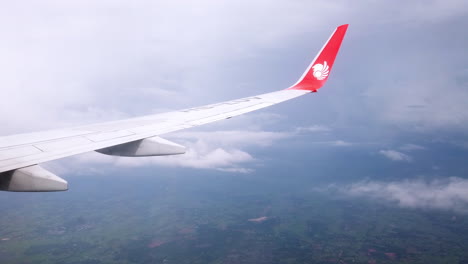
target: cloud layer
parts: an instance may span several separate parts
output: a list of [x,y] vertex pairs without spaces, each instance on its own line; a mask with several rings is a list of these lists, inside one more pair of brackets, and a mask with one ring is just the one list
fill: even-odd
[[102,165],[122,167],[139,167],[152,165],[157,166],[190,168],[201,169],[212,169],[226,172],[245,173],[252,172],[255,164],[260,162],[253,157],[246,149],[250,149],[253,147],[267,147],[278,140],[287,138],[295,135],[295,133],[262,131],[234,130],[204,132],[200,131],[184,132],[172,134],[169,139],[186,146],[188,150],[185,154],[169,156],[130,158],[126,157],[116,157],[108,156],[93,152],[80,155],[63,162],[58,160],[55,164],[61,168],[68,167],[68,171],[72,168],[77,166],[82,167],[94,167]]
[[246,1],[150,1],[142,0],[130,2],[100,1],[43,1],[39,4],[21,1],[7,2],[0,11],[0,34],[3,40],[0,44],[0,84],[3,94],[9,94],[0,107],[1,134],[21,132],[111,119],[148,113],[152,111],[188,107],[283,88],[295,81],[300,75],[335,26],[349,22],[351,26],[330,85],[336,90],[330,92],[334,99],[323,97],[315,109],[328,109],[323,118],[329,122],[343,122],[369,120],[416,128],[465,127],[468,116],[463,110],[468,97],[466,89],[467,75],[464,52],[467,42],[461,35],[467,24],[468,2],[460,0],[419,2],[410,0],[400,4],[363,1],[277,1],[273,4],[266,0]]
[[[336,151],[350,151],[361,142],[375,142],[379,146],[371,151],[394,162],[395,167],[418,163],[419,140],[433,135],[466,145],[468,88],[467,52],[468,2],[463,0],[405,1],[400,3],[372,1],[289,1],[243,0],[237,1],[189,0],[163,1],[138,0],[133,2],[76,0],[62,2],[47,0],[38,3],[20,0],[5,2],[0,11],[0,89],[5,99],[0,106],[0,135],[71,126],[78,124],[99,122],[200,105],[282,89],[293,83],[302,73],[335,27],[344,23],[350,23],[349,31],[326,86],[319,93],[269,108],[263,119],[234,119],[211,127],[213,134],[201,130],[169,135],[173,140],[189,147],[188,153],[181,156],[140,159],[120,159],[91,154],[80,156],[81,161],[114,163],[120,166],[154,165],[250,172],[261,161],[253,155],[253,148],[267,147],[274,143],[314,134],[307,139],[308,144],[322,144],[336,147]],[[408,133],[419,133],[413,145],[398,147]]]
[[468,179],[453,177],[444,179],[428,180],[419,179],[415,180],[407,180],[390,182],[370,181],[360,182],[346,186],[338,187],[339,191],[348,195],[388,201],[393,202],[402,207],[452,210],[460,212],[468,213]]

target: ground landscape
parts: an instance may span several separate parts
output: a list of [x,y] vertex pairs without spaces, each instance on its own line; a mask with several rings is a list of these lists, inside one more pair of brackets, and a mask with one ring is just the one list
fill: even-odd
[[140,170],[142,175],[105,177],[79,176],[69,179],[72,189],[65,193],[33,194],[2,193],[0,243],[0,263],[59,263],[88,264],[113,263],[224,263],[228,264],[247,263],[468,263],[468,216],[462,213],[451,211],[401,208],[390,203],[355,197],[344,197],[331,190],[325,191],[317,189],[316,177],[311,175],[309,180],[300,176],[282,175],[280,169],[269,177],[261,177],[248,174],[236,175],[199,171],[189,176],[178,175],[170,170],[156,170],[160,175],[153,175],[151,171]]

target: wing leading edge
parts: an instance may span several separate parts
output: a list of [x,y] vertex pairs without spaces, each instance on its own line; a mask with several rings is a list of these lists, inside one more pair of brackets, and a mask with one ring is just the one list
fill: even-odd
[[347,24],[336,28],[321,50],[301,77],[295,84],[284,90],[229,101],[171,112],[91,125],[83,126],[65,130],[59,130],[0,137],[0,190],[15,191],[59,191],[68,189],[66,181],[41,168],[36,164],[91,151],[97,151],[103,154],[134,157],[141,156],[151,156],[180,154],[185,152],[185,148],[175,143],[162,139],[160,135],[229,118],[260,109],[316,91],[324,85],[331,71],[337,54],[347,29]]

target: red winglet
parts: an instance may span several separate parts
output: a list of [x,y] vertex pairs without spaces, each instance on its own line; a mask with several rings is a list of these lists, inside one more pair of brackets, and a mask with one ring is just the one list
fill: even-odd
[[315,92],[322,87],[328,78],[334,63],[337,54],[341,45],[343,39],[348,27],[348,24],[337,27],[326,43],[299,80],[292,86],[287,89],[304,90],[309,90]]

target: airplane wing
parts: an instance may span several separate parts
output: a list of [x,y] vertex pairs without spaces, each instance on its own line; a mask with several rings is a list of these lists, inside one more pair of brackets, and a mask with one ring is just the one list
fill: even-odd
[[336,56],[340,47],[348,26],[347,24],[336,28],[321,50],[301,77],[295,84],[284,90],[198,107],[160,114],[151,115],[123,120],[76,127],[70,129],[31,133],[0,137],[0,190],[13,191],[63,191],[69,189],[66,181],[41,167],[37,164],[91,151],[95,151],[109,155],[134,157],[185,154],[185,147],[159,137],[164,134],[229,118],[260,109],[316,91],[321,88],[328,78]]

